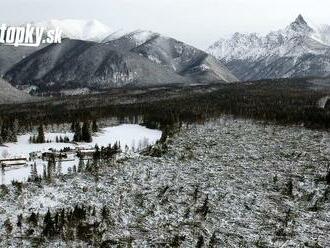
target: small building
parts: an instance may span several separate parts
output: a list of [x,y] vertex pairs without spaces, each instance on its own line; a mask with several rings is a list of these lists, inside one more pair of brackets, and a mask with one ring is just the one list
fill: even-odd
[[8,158],[4,159],[5,158],[1,159],[0,160],[0,164],[2,168],[10,167],[12,166],[27,165],[28,160],[26,159],[28,158]]
[[68,155],[67,154],[63,152],[59,152],[49,151],[50,152],[46,152],[42,153],[42,159],[47,161],[52,159],[59,160],[63,160],[68,158]]
[[80,149],[78,150],[77,151],[77,156],[80,158],[87,158],[85,157],[89,158],[93,157],[94,153],[95,153],[95,149]]

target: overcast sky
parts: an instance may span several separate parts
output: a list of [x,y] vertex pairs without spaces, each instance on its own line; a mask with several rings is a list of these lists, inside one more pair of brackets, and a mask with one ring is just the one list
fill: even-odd
[[330,0],[324,0],[201,0],[0,0],[0,8],[1,12],[0,21],[4,23],[15,23],[53,19],[71,18],[76,19],[96,19],[106,24],[115,30],[121,28],[125,30],[144,29],[156,31],[176,38],[201,48],[205,48],[220,37],[226,37],[235,32],[266,32],[284,27],[295,19],[300,13],[317,24],[322,23],[330,24]]

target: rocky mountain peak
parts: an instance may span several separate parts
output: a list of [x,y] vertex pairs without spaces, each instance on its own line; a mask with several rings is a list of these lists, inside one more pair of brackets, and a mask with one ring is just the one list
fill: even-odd
[[330,41],[330,29],[328,25],[316,26],[311,23],[307,23],[305,19],[301,14],[296,19],[285,28],[271,32],[266,35],[256,34],[242,34],[236,33],[229,39],[222,39],[210,46],[208,52],[213,55],[221,61],[241,80],[255,80],[269,78],[277,78],[313,76],[328,76],[330,73],[329,67]]
[[308,24],[305,20],[303,16],[300,13],[295,20],[295,21],[290,24],[289,28],[295,31],[296,32],[312,32],[313,30]]
[[301,14],[299,14],[295,21],[295,23],[302,25],[307,25],[307,23]]

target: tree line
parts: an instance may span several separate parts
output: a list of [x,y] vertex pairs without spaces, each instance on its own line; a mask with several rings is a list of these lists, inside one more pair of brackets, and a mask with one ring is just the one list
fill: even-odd
[[[142,116],[143,124],[149,127],[163,129],[176,123],[188,123],[201,122],[224,115],[232,115],[238,117],[248,118],[287,125],[294,124],[303,125],[310,128],[330,128],[330,110],[326,108],[322,109],[317,106],[317,102],[323,97],[330,94],[330,92],[313,90],[305,79],[283,79],[279,80],[263,80],[256,82],[244,83],[222,84],[203,86],[201,92],[190,94],[188,89],[181,89],[182,93],[168,99],[152,99],[156,93],[149,93],[138,97],[144,99],[128,104],[110,104],[102,106],[97,105],[108,97],[106,93],[102,94],[89,102],[81,105],[78,102],[86,99],[81,97],[66,99],[69,103],[77,102],[71,109],[66,102],[55,106],[44,104],[31,103],[28,111],[15,112],[15,108],[0,111],[8,118],[16,117],[19,121],[19,125],[29,127],[34,124],[42,122],[46,124],[74,122],[72,130],[75,134],[75,142],[83,141],[88,142],[91,138],[88,130],[93,130],[93,120],[101,118],[113,117],[133,120],[138,116]],[[158,94],[164,93],[160,90]]]

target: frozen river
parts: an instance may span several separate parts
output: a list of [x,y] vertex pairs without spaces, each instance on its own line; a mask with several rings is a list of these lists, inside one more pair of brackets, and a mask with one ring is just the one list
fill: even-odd
[[[112,145],[116,142],[120,142],[123,151],[127,145],[130,150],[135,151],[145,148],[146,146],[155,144],[161,137],[162,132],[158,130],[149,129],[140,125],[124,124],[117,126],[104,128],[94,135],[92,143],[81,143],[77,144],[69,143],[56,143],[56,137],[63,137],[67,136],[71,141],[73,137],[73,133],[45,133],[46,140],[50,140],[50,143],[40,144],[30,144],[29,139],[32,134],[27,134],[18,136],[18,142],[5,144],[4,146],[0,146],[0,159],[17,158],[28,158],[30,153],[34,152],[39,153],[49,151],[49,149],[54,149],[59,150],[68,147],[74,150],[77,146],[87,148],[93,148],[96,144],[100,147],[105,146]],[[10,184],[13,180],[18,181],[26,181],[31,174],[32,166],[35,162],[38,175],[42,175],[44,168],[47,164],[47,161],[43,161],[40,159],[36,159],[35,161],[31,161],[26,165],[12,167],[1,170],[0,184]],[[78,166],[78,158],[75,156],[68,161],[62,161],[60,164],[56,163],[56,173],[61,174],[66,174],[72,169],[74,165]]]

